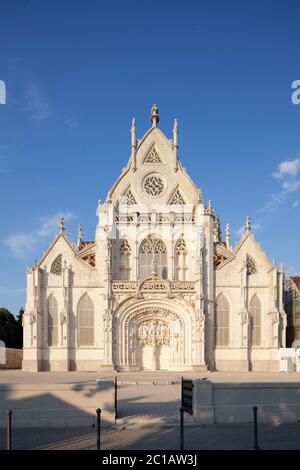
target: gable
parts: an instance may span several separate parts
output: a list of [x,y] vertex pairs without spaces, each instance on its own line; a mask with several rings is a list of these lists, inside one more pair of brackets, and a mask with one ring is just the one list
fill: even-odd
[[[108,194],[107,199],[112,202],[115,206],[119,205],[122,197],[130,187],[133,194],[138,204],[148,207],[150,207],[154,204],[164,205],[168,204],[174,193],[178,190],[172,201],[173,205],[191,204],[192,206],[198,203],[199,197],[199,190],[183,168],[179,162],[175,171],[176,154],[171,141],[164,135],[158,127],[150,129],[138,143],[135,156],[136,162],[135,168],[131,167],[131,159],[125,170],[117,180]],[[186,196],[188,193],[188,201]]]

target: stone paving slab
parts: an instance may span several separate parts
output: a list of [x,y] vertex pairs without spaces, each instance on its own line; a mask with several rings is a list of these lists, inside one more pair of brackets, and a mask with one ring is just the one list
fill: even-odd
[[[96,450],[96,437],[94,428],[85,429],[81,428],[64,429],[60,428],[46,429],[36,429],[32,428],[25,431],[20,429],[14,429],[12,439],[13,449],[64,450]],[[123,429],[114,429],[101,434],[102,450],[179,450],[179,427],[154,426],[140,427],[134,426]],[[253,447],[253,434],[252,425],[244,425],[210,425],[189,427],[185,428],[185,450],[247,450]],[[300,450],[300,423],[276,425],[266,424],[259,426],[259,445],[264,450]],[[5,449],[5,432],[0,431],[0,448]]]
[[296,382],[300,381],[300,372],[286,373],[288,372],[208,372],[187,372],[149,371],[127,372],[110,372],[106,371],[92,372],[37,372],[39,373],[24,372],[20,370],[0,370],[0,383],[14,384],[23,383],[28,383],[32,384],[37,383],[91,383],[100,378],[112,378],[117,377],[119,383],[135,384],[145,385],[154,383],[164,385],[170,385],[179,383],[182,376],[189,378],[203,378],[205,377],[213,382]]

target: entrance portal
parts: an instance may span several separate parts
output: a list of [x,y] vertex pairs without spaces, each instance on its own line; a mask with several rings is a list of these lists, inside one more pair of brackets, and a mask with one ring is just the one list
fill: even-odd
[[113,338],[115,353],[114,361],[120,369],[129,368],[144,370],[166,370],[179,369],[191,363],[191,353],[192,343],[191,338],[192,326],[187,327],[181,315],[175,311],[159,305],[144,305],[137,308],[134,306],[120,313],[120,317],[115,323],[115,337]]

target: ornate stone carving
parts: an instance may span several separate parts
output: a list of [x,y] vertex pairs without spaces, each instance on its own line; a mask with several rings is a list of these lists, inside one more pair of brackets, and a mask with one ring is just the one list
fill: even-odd
[[127,318],[125,322],[125,326],[128,327],[133,318],[134,318],[141,315],[150,315],[154,317],[156,318],[154,319],[161,319],[165,320],[167,318],[171,321],[178,321],[181,327],[182,325],[182,321],[180,317],[174,312],[173,312],[166,308],[160,307],[150,306],[152,307],[143,307],[131,313]]
[[156,197],[160,196],[163,192],[165,188],[163,180],[160,176],[156,174],[153,174],[146,177],[143,183],[143,188],[147,195],[151,196],[152,197]]
[[30,323],[31,325],[37,322],[37,312],[30,312]]
[[247,254],[246,259],[246,261],[245,265],[247,270],[247,273],[248,275],[255,274],[257,271],[255,262],[251,256]]
[[132,189],[128,189],[127,193],[123,196],[122,196],[121,200],[121,204],[127,205],[129,206],[138,204],[137,203],[137,202],[131,190]]
[[170,289],[174,293],[178,292],[183,293],[195,293],[195,283],[192,281],[170,281],[170,282],[160,279],[153,280],[151,279],[147,279],[141,283],[134,281],[112,281],[112,288],[114,292],[129,293],[136,293],[140,287],[141,292],[156,292],[160,293],[162,292],[166,292]]
[[60,314],[60,324],[62,325],[67,323],[67,315],[66,311],[62,311]]
[[124,254],[129,255],[131,254],[131,248],[127,240],[125,239],[126,240],[122,240],[120,247],[120,255]]
[[185,201],[179,189],[177,189],[172,196],[169,203],[171,205],[185,205]]
[[150,235],[144,241],[141,247],[140,252],[146,254],[162,254],[167,252],[166,246],[164,242],[159,238],[156,238]]
[[176,253],[179,254],[185,254],[187,253],[186,244],[184,238],[181,236],[178,240],[176,244]]
[[137,336],[138,344],[142,347],[147,345],[152,346],[156,346],[169,345],[171,340],[170,329],[166,321],[155,319],[153,320],[149,320],[142,323],[139,327],[137,332]]
[[61,275],[62,271],[62,255],[59,255],[53,262],[51,266],[50,272],[53,274],[57,275]]
[[153,147],[146,157],[144,161],[145,164],[161,164],[163,163],[160,156],[155,147]]

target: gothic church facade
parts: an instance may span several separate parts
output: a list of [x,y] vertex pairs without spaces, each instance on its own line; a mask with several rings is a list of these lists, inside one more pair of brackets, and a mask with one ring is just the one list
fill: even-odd
[[142,370],[185,370],[264,371],[279,370],[279,348],[285,345],[286,317],[283,306],[283,271],[269,260],[252,233],[249,217],[239,243],[232,247],[230,241],[230,227],[226,225],[225,240],[222,239],[220,220],[209,201],[206,205],[199,189],[182,166],[178,157],[178,125],[175,119],[171,141],[158,127],[159,117],[157,105],[153,105],[151,112],[151,127],[141,139],[136,139],[136,127],[134,119],[131,130],[131,156],[126,166],[109,191],[103,205],[99,202],[97,212],[99,220],[94,241],[83,241],[82,225],[79,229],[77,243],[73,244],[67,236],[63,219],[61,219],[59,232],[41,259],[27,270],[27,300],[24,318],[24,346],[23,371],[51,370],[55,371]]

